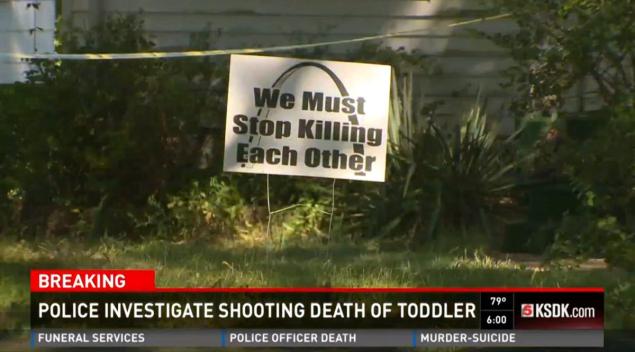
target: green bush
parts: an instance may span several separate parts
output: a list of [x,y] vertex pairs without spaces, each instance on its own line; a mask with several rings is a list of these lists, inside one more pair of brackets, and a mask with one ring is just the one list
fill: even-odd
[[282,246],[286,240],[297,241],[307,240],[312,238],[315,239],[329,240],[329,225],[331,206],[330,201],[326,198],[317,199],[307,198],[303,198],[296,204],[298,205],[287,212],[281,212],[278,220],[276,215],[272,220],[275,220],[274,224],[273,231],[278,233],[276,237],[280,238],[279,239]]
[[[520,144],[521,149],[536,151],[536,157],[522,169],[528,203],[527,222],[520,224],[529,233],[533,232],[529,240],[535,248],[546,246],[551,255],[566,257],[603,256],[620,263],[633,245],[635,203],[634,199],[635,185],[635,111],[634,77],[632,73],[635,44],[635,3],[631,0],[591,1],[585,0],[524,1],[520,0],[491,0],[497,11],[511,13],[518,26],[518,30],[508,34],[498,34],[487,36],[508,50],[516,63],[506,73],[509,79],[506,86],[516,90],[513,108],[522,116],[529,114],[538,130],[537,137],[526,134],[523,138],[539,142]],[[603,106],[599,111],[590,112],[583,104],[578,107],[581,112],[575,114],[563,112],[567,99],[573,95],[576,87],[582,87],[586,93],[593,93],[601,99]],[[537,206],[531,204],[531,199],[545,198]],[[541,115],[552,115],[550,120]],[[556,188],[560,190],[556,193],[549,190]]]
[[621,109],[603,117],[609,120],[589,138],[577,143],[574,141],[564,146],[560,160],[563,166],[563,172],[573,183],[585,205],[600,216],[614,216],[621,225],[629,227],[630,231],[635,231],[635,151],[635,109]]
[[[569,221],[566,217],[556,232],[556,239],[552,253],[564,256],[604,256],[611,264],[619,266],[632,266],[632,256],[635,246],[635,152],[635,111],[631,108],[620,108],[615,111],[605,113],[605,123],[596,129],[591,136],[580,141],[572,139],[566,140],[557,158],[562,168],[562,174],[566,176],[577,194],[581,207],[575,221]],[[583,228],[568,230],[576,222]],[[574,248],[572,253],[560,250],[566,247]]]
[[604,257],[609,264],[632,269],[634,262],[632,257],[635,237],[633,233],[629,234],[625,232],[623,228],[614,217],[596,218],[589,214],[580,215],[565,215],[555,231],[555,241],[548,251],[551,258],[572,258],[582,261],[592,257]]
[[[635,231],[635,154],[628,151],[635,149],[635,116],[633,108],[616,108],[585,114],[579,117],[564,114],[551,120],[538,137],[536,142],[522,145],[520,149],[534,148],[535,156],[522,168],[523,195],[520,200],[522,205],[526,206],[526,224],[520,224],[522,232],[531,235],[521,242],[533,251],[548,250],[551,245],[558,247],[558,231],[568,233],[569,221],[564,216],[573,217],[592,227],[602,219],[615,219],[615,225],[622,232],[628,234]],[[580,246],[590,246],[585,250],[575,249],[584,255],[604,256],[606,248],[590,240],[578,242]],[[593,237],[592,232],[581,231],[586,235]],[[564,251],[551,251],[566,256]],[[532,122],[541,122],[533,118]],[[517,238],[515,244],[521,244]]]
[[490,36],[496,43],[508,49],[516,64],[507,71],[510,79],[509,86],[517,90],[515,107],[522,112],[559,110],[563,105],[570,90],[588,78],[596,84],[598,93],[607,106],[623,105],[633,106],[635,99],[633,92],[635,77],[632,73],[632,66],[635,55],[635,25],[635,2],[631,0],[610,0],[606,1],[578,0],[526,1],[522,0],[489,0],[497,11],[511,13],[519,28],[510,34],[498,34]]
[[175,195],[168,196],[166,202],[158,202],[156,198],[150,196],[147,208],[143,216],[137,218],[137,227],[143,234],[159,235],[172,239],[187,240],[197,238],[209,238],[221,234],[231,235],[249,227],[251,222],[249,209],[242,196],[238,191],[236,183],[215,177],[211,177],[208,183],[204,184],[194,181],[189,189],[180,192]]
[[[210,131],[201,127],[223,123],[226,64],[201,58],[186,61],[168,60],[102,61],[34,61],[26,83],[17,83],[0,93],[0,129],[3,133],[0,187],[3,194],[13,189],[23,194],[22,221],[36,223],[46,228],[53,212],[71,214],[76,210],[96,209],[101,204],[105,209],[99,214],[120,213],[108,217],[126,222],[128,209],[143,206],[150,195],[160,195],[189,183],[202,174],[197,170],[202,138]],[[59,52],[140,52],[152,50],[153,44],[143,34],[141,22],[134,16],[115,16],[89,31],[70,30],[61,34]],[[129,224],[124,223],[110,229],[103,227],[100,231],[124,231]],[[217,132],[215,138],[223,140]]]

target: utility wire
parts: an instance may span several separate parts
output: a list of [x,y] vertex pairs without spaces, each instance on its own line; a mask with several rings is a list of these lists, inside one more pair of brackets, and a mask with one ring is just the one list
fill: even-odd
[[[338,45],[383,39],[400,36],[408,34],[421,33],[429,30],[429,28],[395,32],[385,34],[340,40],[291,45],[275,46],[256,48],[220,49],[196,51],[166,52],[124,53],[94,53],[72,54],[42,53],[4,53],[0,52],[0,59],[4,58],[22,60],[127,60],[150,59],[204,57],[236,54],[247,54],[276,52],[311,48],[334,45]],[[462,26],[510,17],[512,15],[508,13],[488,17],[458,22],[447,25],[449,28]]]

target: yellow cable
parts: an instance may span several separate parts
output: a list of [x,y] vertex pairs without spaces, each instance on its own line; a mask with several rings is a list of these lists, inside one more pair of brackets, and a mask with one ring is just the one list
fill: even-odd
[[[25,53],[0,53],[0,59],[4,58],[22,60],[126,60],[149,59],[175,58],[192,57],[204,57],[237,54],[246,54],[285,51],[291,50],[312,48],[333,45],[339,45],[367,41],[389,38],[408,34],[425,32],[427,29],[420,29],[396,32],[379,35],[369,36],[343,40],[318,42],[314,43],[266,47],[261,48],[221,49],[198,51],[166,52],[126,53],[93,53],[75,54],[39,53],[35,54]],[[447,27],[455,27],[510,17],[509,13],[454,23],[447,25]]]

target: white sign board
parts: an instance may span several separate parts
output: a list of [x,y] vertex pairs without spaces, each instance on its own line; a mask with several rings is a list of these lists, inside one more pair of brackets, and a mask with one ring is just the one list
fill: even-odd
[[322,177],[383,182],[385,177],[388,114],[391,67],[382,65],[242,55],[231,55],[225,138],[224,171],[235,172]]

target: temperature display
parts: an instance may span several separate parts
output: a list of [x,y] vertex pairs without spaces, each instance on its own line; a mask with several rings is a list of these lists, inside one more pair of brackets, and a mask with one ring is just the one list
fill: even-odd
[[481,310],[513,310],[513,293],[482,293],[481,298]]
[[501,330],[506,329],[513,329],[514,325],[514,319],[513,308],[514,298],[513,293],[496,292],[498,293],[481,293],[481,315],[480,323],[481,329],[497,329]]

